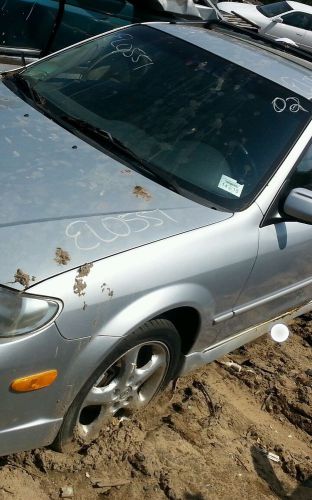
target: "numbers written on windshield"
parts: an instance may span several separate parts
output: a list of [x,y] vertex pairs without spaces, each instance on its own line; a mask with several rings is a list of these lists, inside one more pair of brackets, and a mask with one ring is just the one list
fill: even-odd
[[286,110],[286,109],[293,113],[296,113],[300,111],[308,112],[309,111],[302,107],[298,98],[293,96],[294,97],[289,97],[285,99],[276,96],[272,102],[273,108],[275,112],[280,113]]
[[125,58],[129,58],[135,66],[134,71],[141,69],[154,64],[153,60],[148,56],[144,50],[140,48],[135,46],[135,41],[133,36],[126,33],[124,33],[119,35],[111,42],[111,46],[118,52],[124,56]]

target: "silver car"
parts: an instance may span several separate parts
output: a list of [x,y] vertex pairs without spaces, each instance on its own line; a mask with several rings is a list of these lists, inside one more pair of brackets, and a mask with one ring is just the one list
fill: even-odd
[[150,401],[170,380],[215,359],[311,309],[312,273],[311,265],[312,229],[311,63],[215,24],[209,25],[154,23],[118,29],[72,46],[27,67],[3,74],[0,84],[1,139],[0,340],[0,455],[52,444],[58,450],[84,445],[96,438],[104,422],[113,417],[127,417]]

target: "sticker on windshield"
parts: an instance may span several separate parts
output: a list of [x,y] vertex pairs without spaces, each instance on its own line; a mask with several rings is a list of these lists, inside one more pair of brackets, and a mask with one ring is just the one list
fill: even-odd
[[232,194],[237,197],[240,197],[244,186],[243,184],[239,184],[236,180],[223,174],[217,187]]

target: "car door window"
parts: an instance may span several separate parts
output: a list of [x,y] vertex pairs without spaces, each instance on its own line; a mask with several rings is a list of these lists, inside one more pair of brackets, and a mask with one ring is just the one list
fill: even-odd
[[312,15],[310,14],[306,14],[308,20],[307,25],[305,29],[311,31],[312,31]]
[[290,182],[289,186],[290,190],[299,187],[308,189],[312,190],[312,144],[311,144],[299,162],[295,170],[290,178]]
[[124,7],[126,2],[123,0],[67,0],[66,4],[67,3],[74,6],[84,9],[91,10],[96,10],[105,13],[115,14],[121,11]]
[[308,14],[301,12],[293,12],[286,14],[283,16],[283,20],[284,24],[295,27],[301,29],[310,29],[311,23],[311,16]]
[[140,17],[139,13],[131,3],[123,0],[66,0],[64,11],[61,23],[57,31],[53,42],[49,48],[50,53],[58,50],[92,36],[133,23],[150,20]]
[[43,50],[48,42],[50,34],[53,28],[59,9],[59,0],[10,0],[5,2],[1,2],[0,13],[0,30],[1,34],[0,41],[0,46],[6,49],[26,49],[33,52]]

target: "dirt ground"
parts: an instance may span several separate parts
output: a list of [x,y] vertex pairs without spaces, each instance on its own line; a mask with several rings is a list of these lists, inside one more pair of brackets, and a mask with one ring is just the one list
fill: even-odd
[[0,458],[0,499],[29,500],[57,499],[68,494],[78,500],[94,499],[135,500],[143,499],[196,500],[236,498],[258,500],[282,498],[296,500],[312,498],[312,315],[296,321],[292,327],[293,334],[288,342],[279,346],[268,338],[263,338],[177,381],[174,386],[170,387],[133,421],[114,421],[104,429],[100,438],[90,446],[73,455],[62,455],[47,449],[33,451]]

